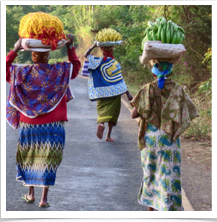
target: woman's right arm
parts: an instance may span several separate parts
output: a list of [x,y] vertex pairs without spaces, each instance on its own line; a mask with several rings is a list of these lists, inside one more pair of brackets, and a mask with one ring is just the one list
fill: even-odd
[[81,68],[81,63],[79,59],[76,54],[75,49],[75,47],[73,47],[74,36],[72,34],[68,34],[67,36],[69,39],[67,44],[66,44],[68,56],[69,61],[73,64],[73,70],[72,74],[71,79],[73,79],[77,77],[79,73],[79,71]]
[[14,49],[10,51],[8,55],[6,57],[6,80],[9,84],[10,82],[10,68],[14,60],[17,56],[18,55],[17,52],[22,48],[21,45],[21,39],[19,39],[16,43]]
[[89,48],[86,52],[84,56],[86,59],[87,57],[96,46],[97,48],[97,42],[95,42],[92,47]]

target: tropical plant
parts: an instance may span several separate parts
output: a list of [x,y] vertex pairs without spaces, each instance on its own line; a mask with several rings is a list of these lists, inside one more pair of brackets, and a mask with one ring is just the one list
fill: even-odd
[[[203,129],[204,124],[211,115],[211,96],[212,86],[211,65],[212,55],[211,44],[212,38],[211,33],[212,13],[211,15],[212,5],[8,5],[6,8],[6,54],[13,48],[14,44],[19,38],[18,34],[19,22],[22,17],[28,13],[40,11],[48,13],[58,17],[64,23],[64,30],[66,34],[71,33],[75,36],[74,44],[76,47],[76,52],[81,62],[85,60],[83,55],[86,51],[93,43],[95,39],[95,35],[100,29],[107,28],[112,28],[119,32],[123,37],[123,45],[115,47],[114,52],[114,57],[121,65],[123,75],[129,89],[133,95],[145,84],[154,80],[153,76],[149,69],[140,64],[139,59],[141,55],[141,43],[144,36],[144,32],[148,25],[148,21],[153,21],[162,16],[167,20],[171,20],[185,30],[185,39],[183,43],[187,51],[182,56],[179,62],[174,65],[172,79],[184,86],[187,91],[196,103],[200,112],[203,117],[201,123],[194,120],[188,132],[196,133],[204,135],[210,135],[211,120],[207,129]],[[50,53],[51,62],[67,59],[67,52],[65,48]],[[31,60],[31,52],[20,53],[15,62],[24,63]],[[93,49],[92,54],[96,56],[102,56],[100,49]],[[206,110],[202,107],[208,107]],[[201,125],[198,129],[198,124]]]

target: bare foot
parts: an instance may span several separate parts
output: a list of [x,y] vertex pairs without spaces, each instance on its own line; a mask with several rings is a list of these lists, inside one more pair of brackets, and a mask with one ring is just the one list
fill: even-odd
[[148,207],[148,211],[153,211],[154,209],[150,207]]
[[44,187],[42,193],[41,202],[40,200],[39,207],[49,207],[49,204],[47,202],[48,188],[50,187]]
[[115,141],[111,138],[106,138],[106,141],[109,142],[113,142]]
[[97,137],[100,139],[104,138],[103,137],[103,132],[105,128],[105,126],[104,126],[100,124],[99,126],[98,124]]

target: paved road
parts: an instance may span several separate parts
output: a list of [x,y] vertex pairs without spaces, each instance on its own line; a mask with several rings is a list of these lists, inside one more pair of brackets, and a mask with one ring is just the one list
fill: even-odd
[[[83,211],[146,211],[147,208],[138,204],[137,198],[142,177],[142,170],[140,160],[140,152],[137,145],[137,132],[138,130],[136,121],[131,119],[129,110],[122,105],[119,121],[113,132],[114,143],[110,143],[100,140],[96,136],[96,130],[97,126],[96,121],[97,116],[96,109],[96,102],[90,102],[88,98],[86,87],[87,79],[79,77],[71,82],[76,99],[68,103],[68,121],[65,126],[66,130],[66,142],[63,159],[61,164],[57,171],[57,176],[55,186],[50,188],[48,196],[51,207],[46,209],[42,209],[38,207],[41,195],[41,188],[35,188],[36,203],[30,204],[25,203],[20,197],[27,192],[27,188],[23,187],[22,183],[15,181],[16,166],[15,164],[16,146],[18,138],[18,130],[13,130],[7,123],[7,139],[6,143],[7,149],[7,164],[6,168],[7,172],[6,185],[7,185],[6,206],[7,211]],[[9,87],[7,83],[7,94]]]
[[[42,188],[35,187],[36,202],[33,204],[27,204],[20,197],[28,191],[27,187],[23,187],[22,183],[15,181],[16,169],[15,158],[17,146],[18,134],[18,130],[13,130],[7,123],[6,128],[7,138],[6,142],[7,150],[7,161],[6,169],[7,173],[6,184],[6,210],[9,211],[76,211],[145,211],[148,209],[136,203],[142,177],[142,170],[140,160],[140,153],[137,144],[137,133],[138,129],[136,121],[131,119],[129,110],[123,105],[122,106],[119,121],[113,132],[114,143],[110,143],[100,140],[96,136],[96,130],[97,126],[96,121],[97,116],[96,109],[96,102],[90,102],[86,90],[87,79],[79,77],[71,82],[76,99],[68,103],[68,116],[69,122],[66,123],[66,144],[62,163],[58,169],[56,182],[54,187],[51,187],[48,196],[51,207],[47,209],[38,208]],[[211,174],[201,166],[196,166],[190,162],[183,155],[182,172],[182,185],[195,211],[196,210],[211,210]],[[7,84],[7,93],[8,95],[9,84]]]

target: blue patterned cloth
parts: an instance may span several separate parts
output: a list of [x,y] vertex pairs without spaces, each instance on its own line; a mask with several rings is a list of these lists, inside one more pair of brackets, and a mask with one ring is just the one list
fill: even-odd
[[20,122],[19,127],[19,138],[17,151],[16,158],[17,171],[16,180],[24,182],[24,186],[53,186],[55,183],[57,169],[61,162],[62,161],[63,151],[65,143],[65,135],[64,122],[57,122],[45,124],[29,124]]
[[97,100],[97,99],[113,97],[114,96],[121,95],[127,91],[127,87],[123,78],[120,64],[114,59],[113,60],[110,56],[104,62],[102,57],[96,57],[89,55],[88,57],[89,65],[88,69],[90,73],[90,77],[88,83],[88,92],[90,100],[93,101]]
[[138,198],[138,202],[142,205],[148,206],[161,211],[183,211],[182,201],[181,178],[181,147],[179,138],[174,142],[170,140],[169,136],[162,130],[153,125],[154,124],[147,123],[146,131],[144,136],[146,143],[146,147],[141,150],[141,160],[143,171],[143,178]]
[[[172,63],[164,62],[159,62],[159,65],[158,63],[154,64],[154,65],[151,71],[152,71],[152,73],[158,77],[158,87],[161,89],[163,89],[165,80],[167,75],[168,75],[172,72],[173,68],[173,64]],[[160,70],[161,69],[163,70]]]

